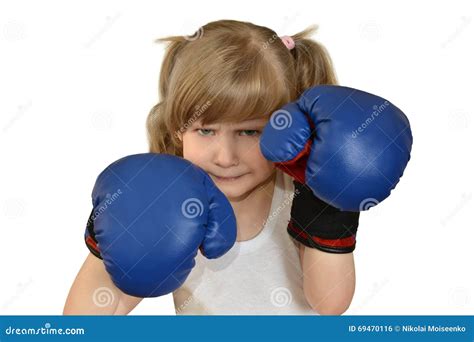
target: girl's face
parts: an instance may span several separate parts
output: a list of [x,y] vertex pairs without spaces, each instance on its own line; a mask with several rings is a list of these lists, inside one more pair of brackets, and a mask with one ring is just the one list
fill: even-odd
[[217,186],[226,196],[231,201],[236,201],[246,198],[254,189],[267,180],[273,174],[274,168],[273,163],[265,159],[260,150],[259,143],[261,133],[268,119],[257,119],[236,123],[221,123],[202,126],[201,121],[196,122],[182,134],[183,150],[183,157],[205,170],[211,177]]

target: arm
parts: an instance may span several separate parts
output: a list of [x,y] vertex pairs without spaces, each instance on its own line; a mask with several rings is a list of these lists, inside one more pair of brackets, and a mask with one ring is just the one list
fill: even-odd
[[64,315],[125,315],[131,312],[140,302],[144,298],[133,297],[124,293],[115,286],[106,270],[102,260],[90,253],[89,254],[74,281],[67,298],[63,312]]
[[[359,213],[381,202],[388,196],[399,181],[409,160],[413,141],[409,121],[401,110],[385,99],[357,89],[332,85],[320,85],[305,90],[298,100],[287,104],[273,113],[260,138],[260,146],[262,153],[267,160],[274,162],[275,166],[295,179],[295,193],[288,229],[289,234],[304,246],[301,251],[302,267],[304,274],[304,292],[311,306],[322,313],[343,313],[347,308],[353,295],[355,279],[354,264],[352,253],[355,247]],[[362,128],[361,123],[377,115],[377,124]]]
[[300,259],[303,272],[303,287],[305,296],[311,307],[321,315],[339,315],[345,312],[350,305],[355,291],[355,271],[353,253],[340,254],[326,253],[316,249],[306,247],[300,243]]
[[287,230],[290,235],[299,245],[301,268],[303,272],[303,288],[306,299],[312,308],[320,314],[339,315],[346,311],[350,304],[354,293],[355,285],[355,275],[353,253],[355,247],[359,216],[359,212],[344,212],[328,204],[316,197],[308,187],[295,181],[295,194],[292,205],[290,219]]

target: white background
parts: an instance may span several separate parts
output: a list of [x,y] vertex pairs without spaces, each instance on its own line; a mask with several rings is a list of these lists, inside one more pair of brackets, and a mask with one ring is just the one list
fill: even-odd
[[[348,314],[474,314],[473,135],[473,7],[469,2],[450,2],[442,5],[418,2],[261,1],[201,2],[159,1],[1,1],[0,6],[0,230],[0,314],[61,314],[68,291],[88,252],[83,241],[84,228],[91,208],[90,194],[97,174],[111,162],[123,156],[147,151],[145,121],[148,111],[157,101],[158,76],[164,50],[153,39],[169,35],[190,35],[207,22],[222,19],[236,19],[270,27],[280,35],[291,35],[315,23],[321,28],[314,37],[325,45],[333,58],[340,83],[384,96],[406,112],[411,122],[414,138],[412,158],[400,183],[389,199],[361,216],[356,253],[357,291]],[[172,296],[143,300],[132,314],[174,314]]]

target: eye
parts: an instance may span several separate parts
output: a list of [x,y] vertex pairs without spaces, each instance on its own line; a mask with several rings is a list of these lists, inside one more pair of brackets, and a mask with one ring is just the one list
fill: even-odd
[[243,133],[244,136],[256,136],[260,134],[260,131],[258,130],[242,130],[241,133]]
[[214,131],[211,129],[199,128],[201,129],[197,129],[199,135],[204,136],[208,136],[213,135]]

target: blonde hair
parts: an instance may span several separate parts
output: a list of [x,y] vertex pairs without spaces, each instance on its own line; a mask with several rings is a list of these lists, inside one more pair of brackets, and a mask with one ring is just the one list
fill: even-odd
[[173,36],[155,40],[168,43],[161,69],[159,84],[160,101],[151,110],[147,119],[147,128],[150,152],[182,156],[182,143],[178,136],[196,121],[202,120],[203,125],[218,122],[237,122],[259,118],[269,118],[272,112],[289,102],[296,100],[305,89],[320,84],[337,84],[336,77],[329,54],[321,44],[307,37],[316,32],[318,26],[311,26],[303,31],[291,36],[295,42],[295,48],[288,50],[276,33],[271,29],[246,22],[230,20],[222,20],[209,23],[202,27],[192,36]]

